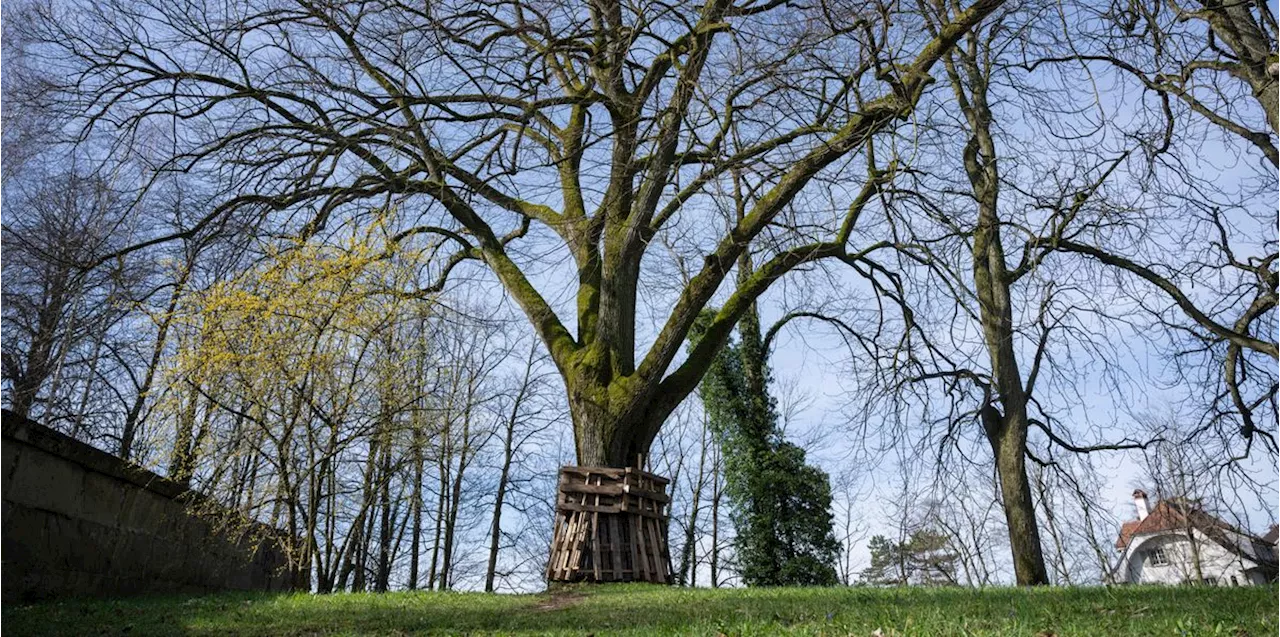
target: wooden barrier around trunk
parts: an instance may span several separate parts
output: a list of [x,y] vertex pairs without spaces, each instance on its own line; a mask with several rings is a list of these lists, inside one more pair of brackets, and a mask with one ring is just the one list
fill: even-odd
[[564,466],[560,472],[556,518],[546,578],[553,582],[633,582],[672,583],[672,574],[667,539],[670,497],[665,493],[669,479],[633,468],[617,468]]

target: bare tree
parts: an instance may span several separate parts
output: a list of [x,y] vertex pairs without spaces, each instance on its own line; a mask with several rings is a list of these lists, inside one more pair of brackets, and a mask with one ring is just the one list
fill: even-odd
[[[65,95],[91,126],[134,129],[148,122],[201,119],[165,168],[180,169],[223,161],[238,190],[189,229],[137,243],[133,249],[184,236],[237,209],[293,210],[316,206],[297,232],[314,236],[354,203],[371,197],[426,198],[440,218],[411,224],[395,237],[402,242],[432,235],[459,247],[444,269],[468,260],[484,264],[522,308],[565,378],[582,464],[624,465],[645,452],[665,418],[693,388],[742,312],[781,275],[807,261],[848,254],[846,243],[858,210],[834,222],[827,238],[796,244],[774,255],[730,296],[700,348],[676,365],[687,331],[748,245],[823,171],[862,146],[869,137],[910,113],[938,59],[1001,1],[981,0],[924,41],[890,28],[892,6],[840,15],[816,7],[792,46],[773,46],[771,18],[789,5],[716,0],[661,10],[590,1],[582,8],[590,21],[524,3],[477,12],[428,14],[408,4],[229,7],[227,15],[178,4],[121,1],[49,13],[38,30],[45,46],[56,52],[69,79]],[[646,355],[636,361],[635,303],[641,261],[652,238],[729,171],[747,162],[778,163],[769,188],[731,232],[712,241],[702,267],[683,290]],[[511,251],[534,223],[546,229],[573,263],[578,283],[575,337]],[[550,199],[531,186],[543,176],[559,186]],[[321,54],[307,42],[333,42],[343,54]],[[903,38],[914,54],[901,54],[888,38]],[[719,50],[740,45],[743,56],[723,56]],[[849,53],[826,60],[822,51],[842,49]],[[801,77],[831,90],[809,91]],[[269,48],[240,46],[255,41],[273,42]]]
[[51,425],[78,419],[70,413],[72,405],[58,403],[68,397],[59,388],[62,381],[76,370],[93,369],[108,329],[123,316],[123,301],[128,298],[128,270],[121,266],[85,271],[81,265],[118,248],[124,238],[115,230],[124,206],[120,196],[101,180],[64,173],[29,190],[13,183],[6,190],[5,209],[23,208],[21,213],[6,213],[3,235],[6,344],[2,361],[9,407],[20,415],[40,418]]
[[530,404],[543,378],[539,374],[544,358],[540,351],[540,345],[535,342],[529,345],[529,351],[525,358],[523,372],[509,399],[510,404],[502,431],[501,465],[494,497],[493,513],[490,528],[490,540],[484,588],[486,592],[494,592],[503,531],[501,521],[512,478],[513,465],[518,459],[517,455],[533,437],[539,434],[548,425],[530,426]]
[[[1018,46],[1046,29],[1044,15],[1055,15],[1047,6],[1032,2],[1006,6],[987,20],[988,28],[970,33],[942,58],[951,99],[930,103],[933,117],[906,140],[919,153],[883,191],[896,257],[854,265],[872,285],[872,294],[890,309],[858,322],[822,317],[845,335],[856,357],[878,361],[864,366],[863,383],[887,391],[862,397],[893,413],[904,399],[920,406],[920,414],[898,428],[920,426],[939,464],[986,459],[986,451],[967,444],[976,437],[988,448],[998,481],[1016,581],[1023,585],[1049,584],[1027,461],[1050,462],[1052,450],[1083,453],[1139,447],[1143,442],[1128,436],[1084,442],[1060,420],[1053,401],[1072,380],[1070,358],[1072,350],[1088,351],[1104,365],[1116,356],[1105,348],[1101,331],[1085,325],[1106,314],[1097,295],[1085,294],[1072,283],[1062,261],[1049,261],[1054,241],[1113,223],[1103,189],[1130,153],[1130,148],[1085,147],[1079,139],[1092,135],[1069,105],[1056,110],[1040,109],[1041,104],[1072,105],[1073,96],[1048,88],[1066,79],[1024,77]],[[946,23],[953,6],[932,2],[930,29]],[[1005,116],[1022,119],[1021,130],[1003,122]],[[1047,450],[1035,450],[1037,437],[1047,443]],[[1076,138],[1055,131],[1078,131]]]

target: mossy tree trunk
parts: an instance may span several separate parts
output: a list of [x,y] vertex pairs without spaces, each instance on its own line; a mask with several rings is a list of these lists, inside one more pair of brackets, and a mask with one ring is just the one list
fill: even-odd
[[[522,309],[547,347],[565,383],[575,433],[577,460],[583,466],[627,467],[645,455],[667,416],[693,391],[735,325],[772,283],[797,266],[821,259],[843,257],[852,228],[879,179],[869,177],[866,195],[850,208],[840,229],[831,239],[784,250],[763,261],[738,282],[700,342],[679,365],[675,361],[699,312],[710,302],[754,238],[764,231],[820,171],[860,148],[871,135],[909,115],[931,78],[927,72],[967,31],[1002,4],[1001,0],[982,0],[957,14],[911,61],[899,65],[892,92],[864,104],[819,145],[798,157],[743,210],[734,227],[719,240],[684,286],[647,353],[637,361],[635,325],[637,290],[645,250],[665,222],[680,210],[681,199],[669,200],[680,160],[677,153],[684,125],[716,36],[733,28],[726,20],[731,4],[723,0],[708,0],[683,46],[686,52],[679,67],[669,72],[670,94],[663,114],[647,120],[645,104],[651,86],[628,87],[624,78],[630,29],[617,2],[595,4],[603,54],[589,70],[610,106],[611,169],[599,204],[589,209],[579,167],[589,138],[591,101],[576,99],[567,109],[567,124],[542,141],[564,159],[557,164],[563,209],[557,210],[512,198],[466,178],[461,181],[480,196],[552,229],[564,241],[577,269],[576,334],[572,334],[506,251],[506,243],[524,232],[498,237],[461,191],[443,183],[429,191],[476,240],[466,256],[483,260]],[[735,164],[730,161],[704,177],[718,178]]]
[[986,400],[981,412],[981,420],[994,457],[1007,524],[1016,580],[1019,585],[1043,585],[1049,583],[1026,465],[1027,440],[1029,426],[1028,391],[1023,382],[1014,345],[1016,336],[1012,315],[1011,289],[1018,276],[1007,269],[1001,233],[998,156],[991,130],[992,115],[987,102],[989,70],[961,50],[946,56],[945,64],[961,109],[970,128],[970,137],[964,149],[964,166],[978,209],[977,219],[972,235],[972,276],[979,307],[979,316],[990,365],[992,386],[986,388]]

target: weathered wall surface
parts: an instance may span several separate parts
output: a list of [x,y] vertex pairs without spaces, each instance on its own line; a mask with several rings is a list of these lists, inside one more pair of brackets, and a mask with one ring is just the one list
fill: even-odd
[[127,464],[117,458],[57,432],[5,411],[2,419],[3,439],[0,448],[3,498],[2,541],[3,600],[5,604],[73,596],[113,597],[150,593],[198,593],[225,590],[290,590],[297,588],[286,567],[285,557],[272,540],[241,538],[234,541],[208,521],[192,515],[186,503],[199,498],[179,484]]

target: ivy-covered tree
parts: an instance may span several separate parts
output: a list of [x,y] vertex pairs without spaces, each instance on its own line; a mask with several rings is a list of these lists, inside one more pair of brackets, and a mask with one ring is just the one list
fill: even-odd
[[[804,450],[785,440],[777,424],[776,408],[767,391],[769,378],[754,312],[740,326],[741,342],[729,341],[712,363],[702,383],[702,400],[725,459],[726,494],[731,504],[736,533],[734,542],[742,581],[749,586],[832,585],[838,583],[835,565],[840,543],[834,537],[829,478],[824,471],[807,464]],[[699,323],[705,325],[714,315],[709,311]]]

